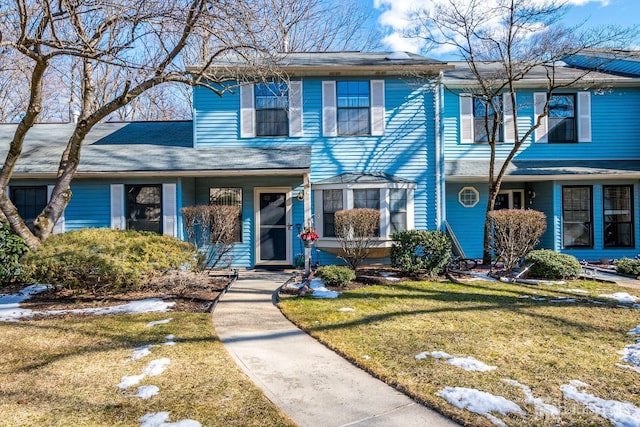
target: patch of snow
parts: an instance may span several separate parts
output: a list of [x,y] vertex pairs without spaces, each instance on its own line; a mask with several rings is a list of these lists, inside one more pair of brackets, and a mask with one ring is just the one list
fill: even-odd
[[171,362],[169,358],[162,358],[160,359],[156,359],[150,362],[143,370],[143,374],[151,376],[156,376],[162,374],[168,367]]
[[585,383],[572,381],[571,384],[561,386],[560,388],[565,398],[571,399],[582,404],[595,413],[609,420],[615,427],[640,427],[640,408],[628,402],[624,402],[602,399],[583,391],[578,390],[578,387],[583,387],[587,386]]
[[15,294],[0,294],[0,321],[15,322],[22,318],[33,316],[34,312],[29,309],[20,308],[20,303],[28,299],[33,295],[43,292],[52,287],[50,285],[36,284],[24,288]]
[[640,367],[636,367],[634,366],[617,363],[616,366],[620,368],[630,370],[635,372],[640,373]]
[[430,356],[431,357],[438,359],[449,359],[453,358],[453,356],[443,351],[434,351],[430,352],[422,352],[414,357],[418,360],[424,359]]
[[324,285],[323,281],[318,278],[314,278],[309,282],[309,286],[312,290],[311,296],[315,298],[329,299],[338,298],[339,292],[328,290]]
[[577,301],[576,299],[572,298],[568,298],[560,297],[560,298],[549,300],[549,302],[554,303],[576,303]]
[[589,292],[585,290],[581,289],[567,289],[566,291],[568,292],[582,294],[588,294]]
[[399,281],[400,279],[393,274],[394,273],[386,272],[382,272],[381,271],[380,276],[390,281]]
[[135,397],[138,397],[142,399],[148,399],[158,394],[159,392],[159,387],[158,387],[154,385],[146,385],[148,386],[144,386],[138,387]]
[[640,340],[634,344],[627,345],[624,349],[617,353],[622,355],[621,360],[632,366],[634,370],[640,371]]
[[521,295],[523,296],[519,296],[518,298],[523,299],[530,299],[534,301],[545,301],[548,299],[545,297],[533,297],[525,295]]
[[493,412],[505,415],[509,413],[513,413],[524,416],[525,412],[515,403],[501,396],[497,396],[492,394],[474,389],[459,387],[447,387],[435,394],[441,397],[454,406],[485,416],[496,425],[501,426],[506,426],[505,423],[491,414]]
[[619,302],[619,303],[623,303],[632,304],[637,302],[639,298],[635,296],[629,294],[625,292],[616,292],[618,293],[608,294],[602,294],[598,296],[600,297],[615,300]]
[[634,303],[633,308],[638,309],[640,309],[640,304],[635,304]]
[[536,413],[540,416],[544,416],[546,415],[555,418],[559,417],[561,412],[559,408],[551,404],[545,403],[543,399],[534,397],[530,387],[526,386],[522,384],[517,381],[510,379],[504,379],[503,381],[509,384],[521,389],[525,395],[525,402],[534,406]]
[[128,376],[124,376],[121,378],[121,382],[117,385],[120,389],[126,389],[130,387],[138,384],[146,375],[144,374],[139,374],[141,375]]
[[136,421],[141,422],[140,427],[201,427],[200,423],[196,421],[187,419],[172,423],[167,422],[169,418],[170,414],[169,412],[159,412],[155,413],[150,413],[145,415]]
[[165,336],[165,342],[162,344],[168,346],[172,346],[176,344],[174,340],[175,338],[176,337],[172,334]]
[[355,312],[355,309],[350,307],[344,307],[337,310],[340,312]]
[[169,323],[172,319],[173,318],[169,318],[165,319],[156,321],[152,321],[146,324],[146,327],[152,327],[158,325],[165,324]]
[[133,352],[131,360],[134,361],[141,359],[151,354],[151,348],[153,348],[153,345],[145,345],[143,346],[137,347],[133,349]]
[[640,335],[640,325],[637,326],[637,327],[633,329],[628,332],[629,335]]
[[369,361],[367,360],[371,360],[371,357],[367,355],[365,355],[364,354],[363,359]]
[[485,372],[497,369],[495,366],[491,366],[487,365],[480,361],[472,357],[468,357],[464,358],[455,357],[448,360],[447,363],[454,366],[458,367],[467,371],[474,371]]
[[627,310],[631,309],[630,308],[630,307],[622,305],[618,305],[615,307]]
[[436,359],[447,359],[447,363],[467,371],[477,371],[484,372],[493,370],[497,367],[487,365],[480,361],[472,357],[456,357],[442,351],[434,351],[432,352],[422,352],[414,357],[418,360],[424,359],[430,356]]

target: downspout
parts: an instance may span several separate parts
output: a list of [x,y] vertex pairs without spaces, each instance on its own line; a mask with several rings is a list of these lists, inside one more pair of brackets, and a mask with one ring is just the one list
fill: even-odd
[[436,86],[434,90],[435,98],[434,106],[435,124],[436,176],[436,199],[437,203],[436,216],[436,224],[437,230],[441,231],[444,229],[443,225],[446,221],[446,211],[444,169],[444,153],[442,137],[443,133],[441,128],[442,124],[440,115],[443,108],[443,85],[441,84],[443,76],[443,71],[441,70],[435,82]]

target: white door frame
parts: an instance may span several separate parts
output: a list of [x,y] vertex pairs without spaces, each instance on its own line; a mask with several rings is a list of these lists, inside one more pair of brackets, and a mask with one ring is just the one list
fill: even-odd
[[525,190],[523,189],[509,189],[507,190],[500,190],[498,194],[508,194],[508,205],[509,203],[508,209],[514,209],[513,204],[514,206],[514,201],[513,194],[516,193],[520,193],[521,197],[521,209],[525,209],[526,208],[525,199]]
[[[255,261],[256,265],[280,265],[285,264],[290,265],[292,262],[291,252],[292,252],[291,244],[292,236],[292,201],[291,197],[292,187],[254,187],[254,247]],[[286,260],[260,260],[260,193],[285,193],[285,205],[286,209],[285,218]]]

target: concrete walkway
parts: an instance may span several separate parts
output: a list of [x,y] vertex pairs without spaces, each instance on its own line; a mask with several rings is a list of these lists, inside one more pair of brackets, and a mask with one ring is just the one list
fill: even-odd
[[419,404],[356,367],[322,345],[288,321],[274,304],[274,291],[291,276],[281,273],[243,272],[239,279],[220,300],[213,314],[213,321],[218,335],[227,350],[247,374],[263,391],[268,398],[277,405],[299,426],[453,426],[457,425],[439,414]]

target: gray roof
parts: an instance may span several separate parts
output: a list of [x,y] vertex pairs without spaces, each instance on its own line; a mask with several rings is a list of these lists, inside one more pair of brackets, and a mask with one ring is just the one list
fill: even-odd
[[[448,62],[456,68],[445,71],[443,80],[446,85],[452,87],[471,87],[477,85],[477,81],[467,63],[463,61]],[[622,85],[629,85],[638,86],[640,82],[638,78],[602,72],[591,71],[586,76],[582,77],[577,85],[587,87],[590,85],[598,83],[608,83]],[[525,78],[516,82],[516,85],[522,87],[534,86],[535,87],[547,85],[547,73],[552,70],[550,66],[538,65],[528,72]],[[585,70],[576,68],[560,62],[554,65],[555,79],[559,82],[571,82],[585,73]],[[479,63],[478,68],[480,73],[488,78],[493,75],[500,76],[501,70],[501,64],[498,62]]]
[[395,176],[382,172],[369,172],[367,173],[345,173],[319,181],[315,184],[350,184],[363,183],[367,184],[372,183],[412,183],[413,181],[400,177]]
[[[199,175],[242,174],[263,173],[278,171],[282,173],[297,173],[310,168],[311,147],[303,146],[281,148],[205,147],[193,148],[192,121],[105,123],[97,124],[87,136],[82,149],[78,175],[141,174],[192,176]],[[37,124],[28,132],[22,154],[14,171],[14,177],[26,177],[38,175],[55,175],[62,152],[74,128],[74,124]],[[0,155],[3,160],[17,125],[1,124],[0,129]]]
[[[595,177],[602,178],[627,178],[632,177],[636,179],[640,178],[640,160],[513,160],[507,169],[506,180],[522,180],[526,181],[560,179],[591,179]],[[489,162],[477,160],[450,160],[445,162],[445,175],[447,180],[454,181],[462,181],[468,179],[482,179],[486,182],[489,171]],[[498,161],[496,171],[503,165]]]
[[[412,72],[436,75],[442,70],[453,68],[445,62],[407,52],[372,52],[343,51],[339,52],[300,52],[280,53],[270,57],[258,58],[255,64],[250,64],[243,58],[231,55],[218,58],[211,68],[217,72],[229,72],[233,74],[237,71],[250,72],[257,67],[264,67],[266,71],[282,69],[290,76],[299,76],[303,75],[322,76],[355,73],[363,75],[380,73],[385,74],[396,74]],[[186,67],[190,71],[196,73],[202,69],[200,65]]]

